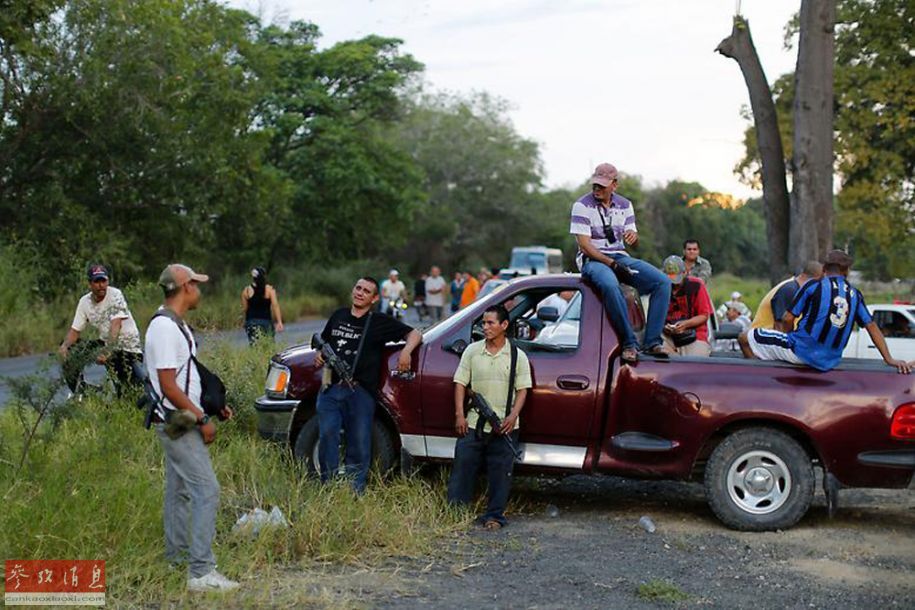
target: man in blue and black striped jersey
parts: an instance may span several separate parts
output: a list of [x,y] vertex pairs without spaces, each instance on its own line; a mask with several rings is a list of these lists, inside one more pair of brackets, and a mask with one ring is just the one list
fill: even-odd
[[851,334],[854,323],[867,330],[885,362],[902,373],[909,373],[915,364],[893,359],[882,334],[866,307],[862,294],[847,281],[847,275],[853,261],[847,253],[841,250],[832,250],[827,254],[824,267],[825,276],[821,279],[807,282],[796,294],[792,305],[782,318],[786,328],[792,328],[797,317],[804,316],[796,330],[787,333],[759,328],[740,336],[741,349],[746,357],[767,360],[781,360],[797,364],[805,364],[822,371],[829,371],[838,364]]

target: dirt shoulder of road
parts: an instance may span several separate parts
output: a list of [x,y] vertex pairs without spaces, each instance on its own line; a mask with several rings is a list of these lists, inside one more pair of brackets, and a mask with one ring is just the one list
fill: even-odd
[[[419,558],[392,558],[380,567],[307,566],[278,573],[272,586],[280,590],[295,590],[316,607],[421,608],[607,608],[708,607],[777,609],[812,608],[915,608],[915,493],[907,490],[843,490],[839,514],[829,519],[821,493],[805,519],[789,531],[742,533],[726,529],[713,516],[698,485],[674,482],[646,482],[607,477],[576,476],[559,481],[520,478],[514,493],[510,526],[496,533],[473,528],[443,541],[435,554]],[[650,534],[637,525],[640,515],[650,515],[658,529]]]

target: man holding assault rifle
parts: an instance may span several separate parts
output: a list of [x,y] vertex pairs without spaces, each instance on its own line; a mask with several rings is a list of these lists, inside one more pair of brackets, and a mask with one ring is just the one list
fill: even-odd
[[[452,471],[448,486],[448,502],[455,504],[467,504],[471,502],[478,472],[485,464],[488,481],[488,505],[485,514],[476,520],[489,530],[497,530],[507,524],[504,513],[510,491],[513,466],[517,453],[519,418],[528,390],[532,385],[530,366],[526,355],[508,340],[506,334],[509,327],[509,314],[503,305],[494,305],[485,310],[482,320],[482,327],[485,340],[472,343],[464,351],[454,376],[455,388],[455,429],[458,435]],[[471,409],[464,411],[469,393]],[[494,417],[492,411],[504,417]]]
[[[330,368],[337,368],[318,397],[317,410],[319,429],[319,455],[321,480],[326,483],[339,469],[340,433],[342,428],[346,438],[345,469],[357,494],[364,491],[372,455],[372,433],[383,347],[387,342],[407,340],[398,358],[398,372],[405,373],[410,372],[412,351],[422,342],[422,333],[385,314],[371,311],[379,299],[379,287],[376,279],[365,277],[358,280],[351,293],[352,307],[339,309],[332,314],[320,336],[319,343],[326,343],[335,359]],[[326,360],[323,349],[316,358],[316,366],[323,366]]]

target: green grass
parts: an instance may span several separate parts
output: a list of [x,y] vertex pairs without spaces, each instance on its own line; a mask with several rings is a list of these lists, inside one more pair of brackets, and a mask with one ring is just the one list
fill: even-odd
[[689,594],[683,591],[673,584],[663,580],[653,579],[653,580],[640,584],[636,591],[636,595],[643,600],[673,603],[689,599]]
[[[302,472],[285,449],[255,437],[252,399],[260,392],[269,345],[254,349],[231,349],[223,344],[202,355],[224,378],[240,417],[220,425],[218,436],[210,451],[221,489],[215,550],[221,571],[243,583],[242,590],[229,598],[229,605],[253,606],[282,604],[332,606],[338,601],[288,585],[290,575],[319,561],[372,567],[392,556],[417,556],[433,552],[438,539],[468,524],[468,514],[448,507],[442,482],[413,479],[372,480],[365,495],[357,498],[346,483],[322,486]],[[87,398],[52,431],[49,422],[40,427],[43,434],[32,443],[24,469],[16,472],[23,441],[23,423],[14,404],[0,413],[0,481],[3,509],[0,513],[0,555],[6,558],[105,559],[109,605],[184,605],[197,602],[185,592],[184,572],[168,570],[163,554],[162,508],[164,475],[162,451],[154,432],[142,429],[142,414],[127,400],[119,402],[105,395]],[[268,510],[277,505],[291,523],[291,528],[267,530],[255,539],[230,533],[238,516],[258,506]],[[26,425],[34,421],[34,411],[22,410]]]

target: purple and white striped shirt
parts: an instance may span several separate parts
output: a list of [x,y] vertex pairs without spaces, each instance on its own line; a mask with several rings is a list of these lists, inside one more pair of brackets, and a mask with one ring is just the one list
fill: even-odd
[[[585,235],[590,237],[594,246],[601,252],[605,254],[618,253],[625,253],[624,232],[628,230],[637,231],[634,212],[632,204],[629,200],[615,193],[612,196],[610,208],[605,208],[590,192],[573,203],[571,211],[571,220],[570,231],[571,235]],[[580,270],[582,266],[583,254],[580,248],[576,260]],[[612,241],[606,236],[604,228],[605,224],[612,232]]]

